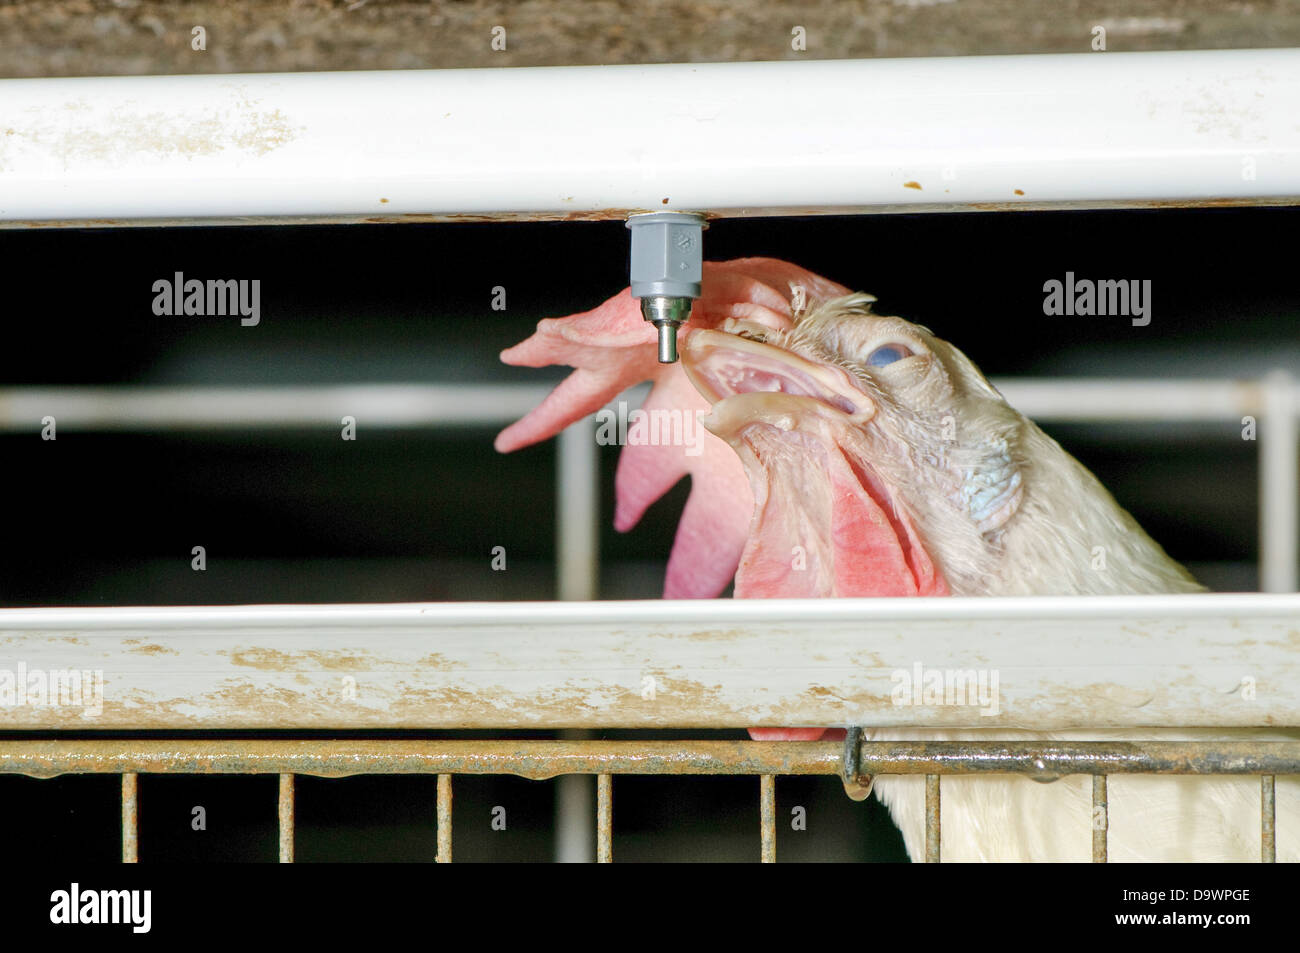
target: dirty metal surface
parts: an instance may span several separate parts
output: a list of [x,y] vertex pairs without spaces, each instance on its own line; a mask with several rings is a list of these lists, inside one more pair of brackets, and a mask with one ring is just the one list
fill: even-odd
[[[450,820],[450,774],[512,774],[539,781],[565,774],[708,775],[840,775],[844,747],[838,742],[678,741],[554,741],[300,740],[235,739],[227,740],[69,739],[52,740],[0,739],[0,773],[43,778],[83,773],[274,774],[281,775],[281,815],[292,829],[292,783],[283,781],[295,773],[330,778],[369,774],[435,774],[449,779],[439,786],[439,808]],[[1071,774],[1300,774],[1300,741],[1130,742],[988,742],[862,741],[858,763],[875,775],[962,775],[1018,773],[1043,781]],[[605,809],[612,803],[606,787]]]
[[860,758],[861,768],[873,774],[918,774],[963,775],[1017,773],[1045,782],[1069,775],[1152,774],[1192,775],[1263,774],[1300,774],[1300,741],[1238,741],[1040,742],[864,742]]
[[[481,222],[621,219],[641,210],[670,209],[717,217],[906,211],[1132,207],[1145,208],[1294,204],[1300,194],[1300,138],[1290,120],[1300,99],[1295,51],[1266,49],[1047,56],[999,56],[643,65],[519,70],[416,70],[0,80],[0,168],[11,188],[0,195],[0,217],[19,227],[113,227],[130,222]],[[630,99],[664,120],[663,135],[646,137],[621,114]],[[798,114],[800,136],[771,136],[771,113]],[[738,138],[756,143],[749,151],[734,148]]]
[[[1038,730],[1197,726],[1271,728],[1300,725],[1300,595],[1199,595],[1174,597],[858,600],[722,600],[698,602],[461,603],[343,606],[0,610],[0,730],[723,728],[802,725]],[[80,682],[83,694],[26,694],[23,685],[37,673]],[[926,701],[924,686],[932,676],[944,682],[942,694]],[[1261,673],[1252,692],[1242,688],[1246,672]],[[915,682],[915,696],[899,691]]]
[[[394,214],[315,216],[269,216],[85,219],[0,219],[0,229],[253,226],[290,225],[422,224],[625,221],[630,215],[663,209],[639,208],[587,210],[557,210],[528,212],[464,213],[430,211]],[[796,217],[957,212],[1027,212],[1141,209],[1155,210],[1294,206],[1300,203],[1300,195],[1286,194],[1260,197],[1231,197],[1148,200],[1134,199],[1113,199],[1100,196],[1094,200],[1042,201],[1009,197],[1006,202],[934,202],[841,206],[765,206],[705,209],[674,209],[703,215],[709,221],[743,218]]]

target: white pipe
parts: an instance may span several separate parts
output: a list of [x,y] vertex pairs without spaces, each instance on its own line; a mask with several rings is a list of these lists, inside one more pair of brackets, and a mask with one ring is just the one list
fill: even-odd
[[666,208],[735,214],[995,206],[1296,201],[1300,189],[1300,50],[1276,49],[674,65],[4,80],[0,86],[0,219],[8,222],[284,218],[339,220],[424,216],[623,217],[628,211]]
[[[66,430],[102,430],[338,426],[343,415],[353,415],[362,427],[496,426],[521,417],[542,400],[550,388],[530,385],[364,385],[269,388],[121,387],[0,389],[0,431],[38,431],[48,415]],[[1300,417],[1300,392],[1280,370],[1263,382],[1216,379],[1161,380],[1155,379],[1017,378],[993,380],[1009,402],[1031,418],[1043,421],[1155,422],[1234,421],[1247,415],[1260,417],[1260,584],[1263,591],[1295,592],[1300,571],[1300,529],[1297,525],[1297,422]],[[588,417],[561,435],[557,491],[557,568],[561,599],[594,599],[599,568],[596,550],[596,456],[593,419]],[[640,404],[647,388],[638,386],[618,398]]]
[[[340,386],[260,387],[159,387],[141,386],[0,388],[0,431],[38,430],[45,415],[55,416],[60,428],[106,430],[298,426],[335,426],[344,413],[378,427],[502,424],[523,416],[549,394],[550,386],[499,384],[416,385],[358,384]],[[993,382],[1013,406],[1033,419],[1065,421],[1224,421],[1262,413],[1263,393],[1261,382],[1224,379],[995,378]],[[639,406],[649,388],[637,386],[618,398]],[[1291,396],[1292,413],[1300,414],[1299,390]]]
[[1145,421],[1168,422],[1223,421],[1261,413],[1261,386],[1255,381],[1200,379],[1013,378],[993,380],[995,385],[1013,407],[1032,419],[1060,421]]
[[[1251,623],[1300,618],[1300,596],[1293,594],[1235,594],[1072,596],[798,599],[636,600],[571,602],[547,601],[100,607],[0,608],[0,632],[22,631],[45,632],[74,627],[98,634],[124,631],[242,631],[300,635],[310,644],[313,633],[338,628],[385,632],[516,628],[527,635],[564,639],[564,627],[593,626],[608,630],[629,626],[659,632],[665,625],[680,630],[731,625],[784,626],[867,623],[927,624],[947,630],[966,623],[1053,621],[1078,624],[1119,636],[1124,628],[1107,624],[1135,618],[1155,619],[1172,626],[1191,623],[1207,633],[1221,617]],[[713,635],[724,642],[730,633],[714,631]],[[1082,630],[1077,641],[1088,642]]]
[[44,417],[53,416],[60,429],[103,430],[278,427],[337,427],[345,414],[356,418],[358,425],[389,428],[445,425],[478,426],[497,425],[522,417],[549,393],[550,386],[471,384],[411,385],[359,384],[355,385],[293,387],[166,387],[132,386],[82,387],[23,387],[0,389],[0,430],[38,430]]
[[1300,451],[1297,438],[1296,400],[1289,375],[1281,370],[1270,373],[1264,384],[1264,406],[1258,429],[1259,454],[1260,530],[1260,587],[1263,592],[1296,592],[1300,555],[1300,518],[1297,507],[1297,486]]
[[598,568],[599,461],[594,417],[588,416],[574,423],[560,434],[557,451],[556,535],[557,541],[557,578],[558,598],[562,600],[589,600],[597,598]]
[[[592,600],[598,596],[599,558],[599,458],[594,417],[588,416],[574,423],[559,435],[557,451],[556,534],[558,599],[571,601]],[[594,778],[583,775],[565,775],[556,782],[555,861],[562,863],[586,863],[595,861],[594,812]],[[574,741],[586,736],[582,732],[565,731],[560,736]]]
[[[559,863],[590,863],[595,861],[595,779],[592,775],[570,774],[556,778],[555,861]],[[581,740],[591,736],[581,732],[563,732],[561,737],[567,740]]]

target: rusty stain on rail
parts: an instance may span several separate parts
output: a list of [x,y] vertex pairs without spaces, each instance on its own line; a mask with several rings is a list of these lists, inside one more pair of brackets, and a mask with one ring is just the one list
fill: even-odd
[[[579,210],[543,210],[516,212],[379,212],[352,212],[329,215],[287,215],[200,217],[61,219],[0,219],[0,228],[208,227],[217,226],[355,224],[416,224],[621,221],[646,209],[629,207]],[[928,203],[917,202],[882,205],[755,207],[680,210],[694,211],[711,221],[732,218],[804,217],[955,212],[1023,212],[1143,209],[1147,210],[1232,208],[1300,205],[1300,194],[1256,197],[1218,197],[1203,199],[1109,199],[1049,201],[1023,200]]]
[[[713,775],[842,775],[844,746],[837,742],[530,740],[209,740],[71,739],[50,740],[0,739],[0,772],[44,778],[73,773],[302,774],[326,778],[370,774],[510,774],[540,780],[567,774]],[[860,744],[858,770],[869,775],[930,774],[966,775],[1016,773],[1043,780],[1074,774],[1300,774],[1300,741],[1224,742],[969,742],[865,741]]]
[[968,774],[1019,773],[1043,782],[1068,775],[1151,774],[1300,774],[1300,741],[1175,742],[1141,741],[1129,742],[863,742],[859,766],[867,774]]
[[302,774],[323,777],[343,777],[366,774],[512,774],[539,781],[566,774],[669,774],[690,775],[839,774],[841,745],[835,743],[712,741],[701,742],[587,741],[263,740],[184,741],[83,739],[37,740],[0,740],[0,772],[47,778],[72,773]]

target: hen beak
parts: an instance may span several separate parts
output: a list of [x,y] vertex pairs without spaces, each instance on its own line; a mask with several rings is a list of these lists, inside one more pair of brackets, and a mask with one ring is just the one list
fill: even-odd
[[813,409],[822,414],[829,412],[854,425],[867,424],[876,414],[874,401],[852,382],[850,375],[841,368],[809,360],[792,351],[758,340],[770,330],[750,323],[729,321],[725,330],[694,329],[686,339],[681,354],[684,370],[694,386],[714,407],[714,421],[705,421],[716,434],[732,429],[730,422],[738,425],[760,413],[768,415],[784,411],[805,411]]

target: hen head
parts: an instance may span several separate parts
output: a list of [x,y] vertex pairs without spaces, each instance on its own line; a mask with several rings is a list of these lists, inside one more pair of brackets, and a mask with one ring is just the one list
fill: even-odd
[[669,561],[666,597],[715,597],[735,575],[737,596],[833,596],[1090,594],[1198,591],[1201,587],[1149,537],[1084,467],[1005,401],[964,354],[917,323],[871,313],[872,299],[787,262],[757,258],[704,264],[704,292],[683,332],[681,365],[658,365],[653,333],[627,289],[587,313],[542,321],[535,335],[501,355],[509,363],[527,366],[567,363],[576,369],[539,407],[497,437],[503,452],[546,439],[642,380],[655,381],[645,408],[693,414],[713,409],[705,421],[713,433],[693,455],[673,446],[627,445],[619,455],[615,524],[624,531],[685,474],[693,486]]
[[872,295],[854,294],[827,301],[804,312],[725,321],[718,329],[695,331],[682,351],[689,379],[714,409],[705,426],[731,445],[745,467],[757,503],[736,579],[736,595],[750,597],[968,595],[1192,591],[1201,587],[1154,543],[1088,471],[1007,402],[963,353],[919,324],[871,313]]

